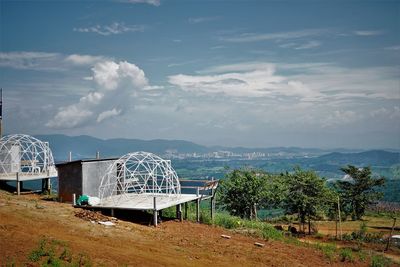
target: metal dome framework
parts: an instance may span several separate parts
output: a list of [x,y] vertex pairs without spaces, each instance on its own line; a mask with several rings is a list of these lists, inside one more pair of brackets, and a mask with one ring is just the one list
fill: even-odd
[[154,154],[140,151],[142,152],[129,153],[116,160],[107,170],[106,174],[102,178],[99,190],[99,197],[102,203],[111,202],[115,205],[137,198],[138,195],[152,197],[165,197],[172,198],[181,196],[181,186],[177,175],[171,164],[171,160],[165,160]]
[[20,134],[13,135],[7,135],[0,139],[0,179],[14,178],[19,175],[21,180],[37,179],[46,178],[52,176],[56,176],[57,172],[55,168],[54,159],[48,142],[43,142],[36,138],[28,135]]

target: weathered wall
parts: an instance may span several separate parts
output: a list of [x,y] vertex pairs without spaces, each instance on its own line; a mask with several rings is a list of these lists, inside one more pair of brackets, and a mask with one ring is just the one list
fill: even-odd
[[68,164],[57,165],[58,173],[58,191],[59,197],[62,202],[72,202],[72,194],[75,193],[77,198],[82,194],[82,173],[81,162],[72,162]]
[[101,178],[105,175],[108,168],[108,167],[114,163],[114,160],[106,160],[104,161],[83,162],[82,169],[83,176],[82,189],[83,194],[91,196],[95,196],[98,197],[98,190],[101,183]]

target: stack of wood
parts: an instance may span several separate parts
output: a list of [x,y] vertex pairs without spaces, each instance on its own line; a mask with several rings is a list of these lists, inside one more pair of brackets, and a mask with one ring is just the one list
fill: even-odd
[[99,222],[100,221],[114,221],[114,223],[117,219],[115,218],[106,216],[98,212],[87,210],[82,209],[82,210],[77,211],[75,212],[75,216],[84,220],[89,221]]

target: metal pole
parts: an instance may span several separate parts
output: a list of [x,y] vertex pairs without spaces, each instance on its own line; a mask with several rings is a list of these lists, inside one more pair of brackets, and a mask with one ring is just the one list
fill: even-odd
[[100,152],[98,150],[96,153],[96,159],[100,159]]
[[200,199],[196,199],[196,221],[199,222],[200,222]]
[[156,228],[157,226],[158,220],[157,216],[158,218],[156,202],[156,197],[153,197],[153,224]]
[[188,204],[189,203],[185,202],[184,207],[185,211],[184,218],[186,221],[188,218]]
[[73,206],[76,206],[76,196],[75,192],[72,196],[73,200]]
[[16,183],[17,189],[17,195],[20,195],[21,189],[21,185],[19,179],[19,174],[17,171],[16,176],[16,181],[17,185]]
[[68,161],[71,162],[72,160],[72,152],[71,151],[69,152]]

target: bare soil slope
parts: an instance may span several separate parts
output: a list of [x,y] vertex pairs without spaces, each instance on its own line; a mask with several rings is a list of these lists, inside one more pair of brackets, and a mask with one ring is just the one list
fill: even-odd
[[[188,222],[167,221],[156,228],[125,221],[118,221],[116,226],[108,227],[78,218],[74,216],[77,210],[66,204],[40,200],[38,195],[15,196],[0,190],[0,265],[4,265],[8,262],[15,261],[18,266],[27,264],[29,252],[38,247],[38,242],[44,237],[66,241],[73,254],[84,253],[89,257],[93,266],[118,266],[122,265],[133,266],[325,266],[344,265],[344,263],[336,262],[332,263],[318,250],[284,243],[276,241],[266,241],[237,234],[221,228]],[[265,243],[265,247],[256,247],[253,242],[260,242]],[[221,239],[221,234],[232,235],[231,239]],[[367,263],[345,263],[353,266],[361,266]]]

